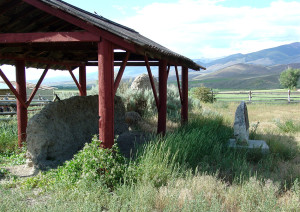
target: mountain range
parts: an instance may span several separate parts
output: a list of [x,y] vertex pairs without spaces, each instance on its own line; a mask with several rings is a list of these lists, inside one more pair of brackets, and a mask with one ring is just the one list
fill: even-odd
[[[226,89],[269,89],[280,88],[279,80],[280,73],[288,68],[300,68],[300,42],[296,42],[290,44],[284,45],[246,54],[234,54],[226,57],[215,59],[207,59],[203,58],[193,60],[197,63],[207,68],[205,71],[190,71],[189,74],[190,87],[203,85],[211,88]],[[124,74],[124,80],[131,78],[133,78],[142,73],[146,73],[146,68],[142,67],[126,67]],[[54,86],[71,87],[75,87],[74,83],[69,81],[63,81],[63,79],[51,79],[51,78],[44,82],[46,84]],[[96,82],[98,76],[97,72],[86,73],[89,87]],[[168,82],[173,83],[176,79],[175,72],[171,69]],[[153,68],[153,75],[157,78],[157,68]]]
[[192,74],[190,79],[192,86],[198,86],[201,84],[208,87],[222,89],[269,89],[280,88],[279,77],[281,72],[289,68],[293,68],[300,69],[300,42],[299,42],[289,44],[263,50],[247,54],[235,54],[219,59],[207,62],[205,61],[197,60],[197,62],[208,69],[204,71],[196,72],[198,74]]

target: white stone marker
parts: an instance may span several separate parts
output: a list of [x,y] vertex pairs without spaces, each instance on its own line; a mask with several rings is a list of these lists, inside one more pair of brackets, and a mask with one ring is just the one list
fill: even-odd
[[229,142],[229,147],[236,148],[261,149],[262,153],[267,153],[269,152],[269,148],[265,141],[261,140],[249,140],[249,122],[247,108],[246,104],[243,100],[237,108],[235,115],[235,119],[233,129],[234,127],[234,139],[230,139]]

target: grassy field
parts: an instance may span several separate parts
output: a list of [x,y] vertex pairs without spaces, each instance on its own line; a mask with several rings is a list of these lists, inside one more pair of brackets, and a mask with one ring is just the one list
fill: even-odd
[[[252,95],[251,101],[254,102],[277,103],[287,103],[288,101],[288,90],[284,89],[274,89],[272,90],[255,90],[250,92],[252,92],[251,97]],[[225,91],[215,92],[215,96],[218,102],[219,101],[226,101],[230,102],[237,101],[248,101],[249,99],[249,90],[247,91]],[[291,91],[290,98],[290,102],[295,102],[300,101],[300,92],[295,91]]]
[[232,126],[237,103],[217,102],[213,104],[202,104],[202,108],[190,112],[190,120],[188,125],[176,129],[162,138],[158,137],[141,148],[135,160],[129,160],[120,155],[116,147],[112,150],[98,150],[99,143],[95,140],[75,156],[73,160],[58,168],[29,178],[21,178],[13,176],[2,167],[24,163],[24,151],[16,148],[16,122],[1,123],[0,170],[0,211],[153,211],[298,211],[300,206],[300,104],[283,105],[253,104],[248,105],[248,110],[251,129],[250,139],[264,139],[270,147],[270,154],[262,155],[258,152],[239,151],[227,148],[226,142],[233,134]]

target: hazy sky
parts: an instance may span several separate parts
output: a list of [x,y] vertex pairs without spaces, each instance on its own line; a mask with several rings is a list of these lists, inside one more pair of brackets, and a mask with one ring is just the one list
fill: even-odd
[[100,15],[134,29],[149,38],[177,52],[194,59],[202,57],[209,58],[224,56],[235,53],[246,53],[280,45],[293,42],[300,41],[300,0],[194,0],[162,0],[158,1],[152,0],[112,0],[108,1],[90,0],[68,0],[66,1],[91,12],[95,12]]
[[[247,53],[288,43],[300,41],[300,0],[162,0],[158,1],[154,0],[84,0],[64,0],[67,2],[90,12],[96,13],[114,21],[134,29],[143,35],[159,43],[176,52],[193,59],[204,58],[215,58],[237,53]],[[40,77],[36,74],[33,77],[28,71],[27,78],[31,79]],[[55,71],[55,76],[59,73]]]

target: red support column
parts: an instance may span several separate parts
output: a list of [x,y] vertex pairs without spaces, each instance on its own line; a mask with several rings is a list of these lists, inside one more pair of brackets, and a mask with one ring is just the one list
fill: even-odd
[[79,69],[79,84],[81,88],[80,92],[80,96],[85,96],[87,95],[86,86],[86,66],[80,66]]
[[[22,143],[26,141],[26,137],[27,119],[27,109],[17,98],[17,110],[18,130],[18,143],[19,147],[22,147]],[[16,90],[19,95],[24,102],[26,102],[27,97],[26,96],[26,82],[25,65],[25,61],[23,60],[20,60],[16,61]]]
[[99,117],[100,115],[99,124],[99,137],[102,142],[104,148],[111,148],[114,143],[114,63],[113,65],[114,60],[114,56],[113,47],[112,43],[104,39],[98,43],[98,63],[99,81],[98,79],[99,87]]
[[182,100],[181,117],[181,123],[183,124],[188,122],[188,68],[184,67],[182,67]]
[[160,133],[163,135],[165,135],[166,130],[166,126],[167,108],[167,63],[165,60],[161,60],[160,62],[159,60],[159,99],[158,118],[158,126],[157,131],[158,135]]

